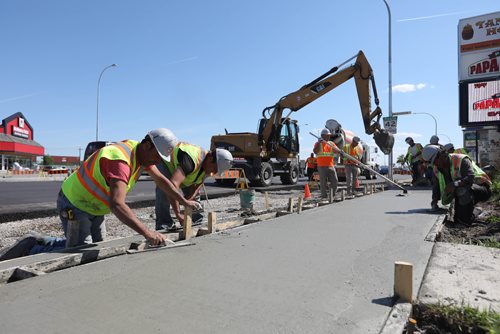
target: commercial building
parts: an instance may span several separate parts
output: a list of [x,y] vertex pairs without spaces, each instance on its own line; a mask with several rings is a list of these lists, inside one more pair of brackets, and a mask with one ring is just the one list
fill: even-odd
[[463,127],[464,137],[464,146],[480,166],[492,165],[500,169],[500,11],[460,20],[458,26],[458,56],[459,102],[460,106],[459,125]]
[[30,124],[21,112],[18,112],[2,120],[0,127],[0,170],[7,170],[12,168],[16,162],[22,167],[31,169],[36,161],[36,158],[44,155],[45,148],[34,140],[34,130]]

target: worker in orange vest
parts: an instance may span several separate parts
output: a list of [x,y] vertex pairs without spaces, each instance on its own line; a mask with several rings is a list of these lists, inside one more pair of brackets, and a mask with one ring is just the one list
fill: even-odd
[[310,158],[309,156],[306,160],[307,174],[309,182],[312,179],[313,175],[313,173],[317,171],[317,162],[315,156],[314,158],[314,153],[311,153]]
[[[356,189],[356,183],[360,170],[355,161],[346,157],[343,158],[345,167],[346,178],[347,196],[351,198],[354,194]],[[351,144],[344,145],[343,151],[357,160],[361,160],[362,156],[362,149],[360,144],[359,146],[360,138],[356,136],[353,136]]]
[[321,195],[322,198],[327,198],[327,191],[329,185],[333,191],[334,196],[338,186],[338,180],[335,168],[334,167],[334,153],[339,150],[333,141],[330,140],[330,131],[326,128],[321,131],[321,138],[315,145],[313,151],[317,156],[317,166],[319,174],[320,179]]

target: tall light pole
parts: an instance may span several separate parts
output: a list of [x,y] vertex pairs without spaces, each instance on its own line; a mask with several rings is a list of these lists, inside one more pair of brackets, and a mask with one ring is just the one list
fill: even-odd
[[437,121],[436,119],[432,114],[424,112],[412,112],[412,114],[425,114],[430,116],[434,119],[435,125],[435,130],[434,134],[437,135]]
[[99,93],[100,83],[103,73],[109,68],[118,66],[115,64],[111,64],[103,69],[100,74],[97,85],[97,104],[96,123],[96,141],[98,141],[99,122]]
[[[391,37],[391,13],[390,8],[386,0],[383,0],[386,6],[388,13],[388,64],[389,70],[388,68],[389,82],[389,117],[393,117],[392,108],[392,60]],[[389,155],[388,172],[388,178],[392,180],[393,176],[393,154],[392,149]]]

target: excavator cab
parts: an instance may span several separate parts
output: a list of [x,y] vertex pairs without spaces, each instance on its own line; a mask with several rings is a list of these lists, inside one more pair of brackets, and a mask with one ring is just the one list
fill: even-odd
[[[281,121],[275,129],[273,129],[275,135],[271,135],[269,142],[266,143],[268,147],[275,151],[279,148],[284,148],[288,153],[287,155],[291,154],[294,155],[298,153],[300,148],[299,143],[299,127],[296,120],[292,120],[288,118],[282,118]],[[259,138],[260,145],[264,144],[264,139],[263,132],[269,120],[268,118],[262,118],[259,122],[258,130]],[[273,137],[275,138],[273,141]]]

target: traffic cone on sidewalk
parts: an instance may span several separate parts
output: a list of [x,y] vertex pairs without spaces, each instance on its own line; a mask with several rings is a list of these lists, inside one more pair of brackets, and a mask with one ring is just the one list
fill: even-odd
[[310,192],[309,185],[310,184],[306,183],[304,191],[304,199],[308,199],[311,198],[311,194]]

